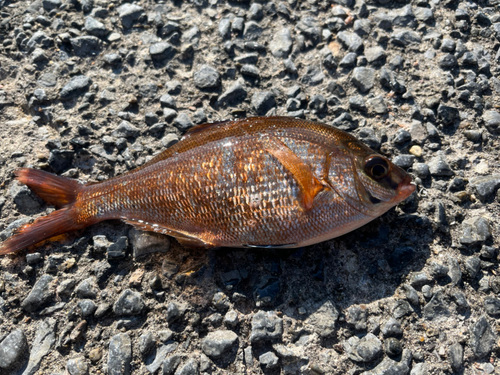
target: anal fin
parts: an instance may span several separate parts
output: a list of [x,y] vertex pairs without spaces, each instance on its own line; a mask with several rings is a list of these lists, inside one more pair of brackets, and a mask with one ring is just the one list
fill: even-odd
[[187,248],[211,248],[216,246],[206,242],[193,235],[186,232],[182,232],[174,230],[165,226],[153,223],[150,223],[140,220],[122,219],[124,222],[133,226],[137,229],[145,231],[149,231],[171,236],[175,238],[181,245]]
[[287,146],[281,141],[275,137],[269,136],[265,142],[265,150],[279,161],[293,176],[297,182],[300,188],[302,196],[302,205],[305,210],[309,210],[312,208],[314,199],[317,194],[325,188],[325,185],[320,182],[316,177],[309,166],[301,159]]

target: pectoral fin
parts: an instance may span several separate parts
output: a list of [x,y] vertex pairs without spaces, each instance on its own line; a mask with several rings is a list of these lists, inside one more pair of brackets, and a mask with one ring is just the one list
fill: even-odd
[[189,233],[180,232],[158,224],[153,224],[142,221],[135,220],[123,219],[124,222],[131,225],[140,230],[149,231],[171,236],[175,238],[183,246],[189,248],[211,248],[215,246],[200,239],[194,235]]
[[309,166],[301,159],[287,146],[285,144],[275,137],[270,136],[265,142],[265,150],[279,161],[293,176],[297,182],[300,188],[302,196],[301,202],[302,206],[305,210],[311,210],[315,196],[325,187],[315,176]]

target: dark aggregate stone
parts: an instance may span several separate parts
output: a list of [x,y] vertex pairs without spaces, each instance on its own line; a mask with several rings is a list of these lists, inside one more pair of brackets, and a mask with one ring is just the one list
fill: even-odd
[[491,230],[488,222],[485,218],[481,217],[474,217],[466,220],[462,223],[462,235],[459,239],[460,243],[464,245],[474,245],[485,241],[491,237]]
[[458,108],[441,104],[440,104],[437,111],[438,118],[442,121],[444,125],[451,125],[453,124],[460,119]]
[[231,29],[231,22],[229,18],[225,17],[221,19],[218,26],[218,30],[220,35],[223,39],[229,38],[230,37]]
[[93,315],[97,309],[97,306],[92,300],[88,299],[83,299],[78,302],[78,306],[81,310],[82,314],[83,317],[87,317]]
[[443,278],[447,276],[449,271],[449,267],[445,266],[445,265],[434,262],[432,264],[432,269],[431,274],[434,278],[438,279]]
[[463,354],[464,350],[462,345],[459,343],[454,343],[450,346],[449,350],[449,354],[450,364],[453,371],[458,372],[459,372],[463,365]]
[[371,112],[382,115],[388,112],[388,109],[382,96],[377,96],[375,97],[367,100],[367,104]]
[[182,112],[177,115],[174,121],[174,126],[181,131],[185,131],[189,129],[194,126],[194,124],[191,119],[187,113]]
[[107,29],[103,23],[97,20],[92,17],[88,16],[85,20],[85,30],[90,34],[94,36],[102,38],[106,36],[110,31]]
[[149,52],[151,59],[158,62],[162,62],[169,59],[173,58],[177,51],[174,46],[167,42],[159,42],[152,44],[149,48]]
[[304,75],[302,76],[300,81],[304,84],[306,84],[312,86],[318,85],[322,83],[323,82],[325,78],[325,73],[324,75],[323,68],[319,65],[312,65],[308,66]]
[[201,342],[201,348],[204,353],[211,358],[217,358],[221,356],[225,353],[231,350],[236,348],[235,345],[238,340],[238,336],[232,331],[226,330],[210,332]]
[[394,158],[393,158],[392,162],[396,165],[402,168],[406,169],[410,168],[413,164],[415,160],[415,156],[411,155],[399,155]]
[[207,65],[203,65],[194,73],[193,77],[195,86],[201,89],[211,89],[219,87],[220,83],[220,75],[215,68]]
[[490,133],[495,134],[500,134],[500,114],[499,112],[494,110],[489,110],[491,111],[485,111],[482,117],[482,118],[487,129]]
[[253,107],[258,115],[264,115],[272,108],[276,105],[274,93],[267,91],[260,91],[253,94],[251,102]]
[[368,62],[369,63],[373,65],[383,65],[385,62],[386,56],[387,56],[385,51],[382,47],[378,46],[370,48],[369,48],[364,51],[364,54]]
[[494,195],[496,190],[500,187],[500,174],[493,174],[495,175],[476,177],[469,180],[469,186],[474,194],[482,201],[486,201]]
[[356,350],[358,355],[362,358],[363,362],[369,362],[380,356],[382,352],[382,344],[380,340],[376,336],[371,333],[369,333],[361,339],[358,344]]
[[54,294],[54,291],[52,283],[54,281],[54,277],[50,275],[42,275],[37,281],[33,287],[29,294],[21,303],[21,307],[25,310],[29,312],[35,312],[38,310],[51,300]]
[[452,69],[457,67],[458,66],[458,62],[457,58],[452,54],[450,53],[443,56],[439,59],[439,66],[444,69]]
[[118,316],[122,316],[139,315],[143,310],[145,306],[141,295],[139,292],[135,292],[129,289],[127,289],[122,292],[113,306],[113,312]]
[[166,358],[163,363],[163,375],[173,375],[175,371],[178,367],[181,362],[181,357],[177,353]]
[[259,361],[260,365],[266,369],[272,369],[278,367],[279,358],[271,351],[269,351],[259,356]]
[[66,368],[69,374],[70,375],[87,375],[89,374],[88,365],[84,357],[80,357],[76,358],[73,358],[67,361]]
[[361,373],[361,375],[393,375],[408,375],[410,372],[410,368],[412,356],[411,351],[407,350],[403,350],[400,362],[396,361],[389,358],[386,358],[379,363],[376,367],[371,370],[367,371]]
[[384,342],[384,349],[387,355],[392,356],[398,356],[402,351],[402,346],[399,340],[395,338],[391,337],[388,337]]
[[76,56],[83,57],[89,56],[96,55],[100,53],[101,45],[100,39],[94,36],[78,36],[80,37],[71,38],[70,41],[71,45]]
[[[246,40],[257,40],[260,36],[261,35],[263,30],[262,28],[257,22],[253,21],[249,21],[244,24],[244,26],[243,35]],[[234,26],[234,20],[233,22],[233,28]]]
[[97,295],[97,287],[93,278],[92,279],[91,277],[84,280],[80,283],[79,283],[75,289],[75,291],[76,295],[80,298],[86,298],[95,299]]
[[363,41],[361,37],[355,33],[346,31],[342,31],[337,34],[337,36],[338,40],[350,51],[355,52],[359,52],[362,50],[363,46]]
[[443,152],[439,151],[437,155],[430,160],[428,164],[430,172],[432,176],[444,177],[451,176],[454,174],[449,165]]
[[350,52],[343,57],[339,64],[340,67],[345,68],[350,68],[355,66],[356,64],[357,54],[354,52]]
[[475,355],[478,359],[486,356],[490,354],[495,344],[496,340],[496,336],[489,323],[486,318],[482,315],[477,322],[470,327],[470,335],[471,335],[469,344],[473,351]]
[[316,306],[315,312],[313,313],[307,318],[306,323],[312,325],[315,332],[322,337],[328,337],[332,335],[336,330],[335,325],[338,319],[339,313],[331,301],[327,301],[321,305]]
[[18,183],[16,183],[11,186],[9,193],[15,204],[17,209],[18,210],[23,213],[34,213],[40,210],[40,202],[26,185],[21,185]]
[[484,307],[487,314],[493,317],[498,317],[500,314],[500,299],[493,297],[486,297],[484,301]]
[[112,337],[110,341],[109,346],[108,363],[107,361],[109,375],[130,375],[132,372],[131,366],[132,356],[132,345],[130,337],[127,333],[121,333]]
[[240,82],[236,82],[222,93],[218,99],[218,103],[221,105],[229,105],[238,103],[244,100],[247,96],[247,91]]
[[31,37],[28,41],[27,40],[26,47],[27,47],[29,52],[33,51],[35,48],[39,47],[43,49],[47,49],[53,45],[54,43],[53,39],[49,37],[42,31],[36,31]]
[[137,137],[139,134],[139,129],[127,121],[122,121],[115,130],[112,131],[111,136],[118,138],[122,137],[124,138],[133,137]]
[[156,343],[156,340],[154,336],[151,332],[147,332],[142,334],[139,338],[139,345],[138,343],[140,353],[143,357],[150,353],[155,347]]
[[165,94],[160,97],[160,103],[162,107],[172,108],[174,109],[176,108],[176,104],[175,100],[172,96],[168,94]]
[[417,44],[421,43],[421,39],[420,35],[416,32],[411,30],[404,30],[400,31],[396,31],[391,34],[391,40],[393,44],[403,46],[407,46],[413,44]]
[[52,150],[49,156],[48,163],[49,165],[55,173],[60,173],[67,170],[67,169],[71,168],[73,161],[74,156],[76,151],[70,150]]
[[287,58],[291,50],[293,45],[293,41],[290,30],[287,28],[283,28],[275,33],[273,38],[269,45],[269,48],[272,55],[278,58]]
[[375,73],[374,69],[366,67],[358,67],[354,69],[353,74],[351,80],[354,85],[363,93],[367,92],[373,87],[374,83]]
[[462,280],[462,273],[457,259],[449,257],[448,261],[449,269],[448,275],[449,275],[451,279],[453,284],[456,285],[460,284]]
[[117,8],[123,27],[126,28],[131,28],[133,24],[137,21],[144,11],[144,9],[138,5],[126,3]]
[[448,307],[449,305],[446,300],[444,292],[441,290],[437,290],[431,300],[424,306],[423,311],[424,318],[427,320],[432,320],[440,317],[447,316],[450,314]]
[[260,77],[260,72],[258,68],[253,65],[247,64],[246,64],[242,66],[240,70],[241,74],[244,75],[251,77],[258,78]]
[[171,353],[176,350],[179,344],[175,342],[170,343],[165,345],[162,345],[157,349],[155,357],[153,362],[147,365],[146,368],[151,374],[155,374],[162,365],[167,355]]
[[424,163],[414,163],[412,167],[413,172],[420,178],[424,179],[428,177],[430,173],[430,170],[428,165]]
[[29,355],[29,349],[27,339],[23,330],[19,329],[16,329],[9,334],[4,338],[0,344],[0,369],[7,370],[13,367],[18,362],[26,359]]
[[88,76],[80,75],[72,78],[61,90],[60,95],[61,99],[68,99],[81,94],[87,91],[91,84],[91,80]]
[[346,320],[348,324],[352,325],[356,330],[365,330],[367,327],[367,311],[365,306],[354,305],[348,308]]
[[481,260],[477,257],[470,257],[465,261],[465,266],[467,274],[470,279],[474,279],[478,274],[479,270],[480,272]]
[[283,320],[277,316],[276,312],[270,311],[267,312],[263,311],[259,311],[253,316],[251,325],[252,325],[250,340],[253,343],[263,341],[272,341],[281,339],[283,332]]

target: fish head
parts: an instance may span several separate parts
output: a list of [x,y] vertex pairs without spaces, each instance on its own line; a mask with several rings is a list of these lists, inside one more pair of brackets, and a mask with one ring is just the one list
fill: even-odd
[[[385,157],[377,153],[356,139],[350,137],[344,141],[340,152],[331,157],[329,179],[336,189],[353,207],[372,217],[377,217],[407,198],[415,191],[415,187],[409,174]],[[344,172],[339,185],[339,176]],[[340,158],[334,157],[340,155]]]

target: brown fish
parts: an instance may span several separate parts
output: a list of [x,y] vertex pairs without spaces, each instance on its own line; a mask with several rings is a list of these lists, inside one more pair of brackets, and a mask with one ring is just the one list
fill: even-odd
[[200,125],[192,129],[176,144],[135,170],[100,183],[85,184],[35,169],[20,169],[15,172],[18,180],[27,185],[44,200],[59,209],[23,227],[0,246],[0,254],[11,253],[68,231],[81,229],[104,220],[121,219],[139,229],[157,232],[173,236],[183,245],[201,247],[296,247],[310,245],[339,236],[366,224],[409,196],[415,189],[408,174],[347,133],[320,123],[285,117],[256,117],[247,119]]

